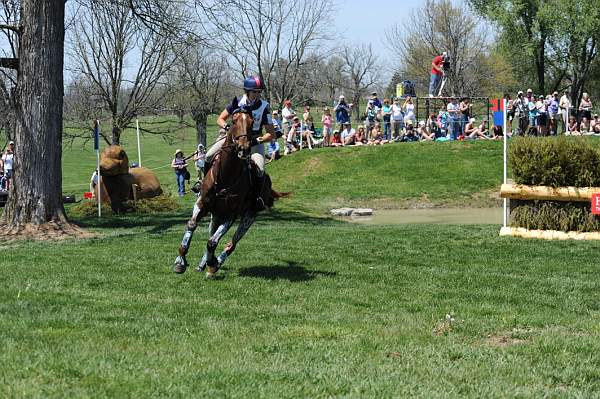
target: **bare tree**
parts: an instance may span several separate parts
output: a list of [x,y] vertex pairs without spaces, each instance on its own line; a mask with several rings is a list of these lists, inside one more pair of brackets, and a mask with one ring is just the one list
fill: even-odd
[[104,136],[105,140],[114,144],[119,144],[122,131],[128,127],[136,115],[155,109],[159,97],[153,95],[164,81],[162,80],[171,67],[175,58],[172,51],[173,43],[170,31],[162,31],[162,25],[149,27],[137,20],[129,4],[106,1],[98,1],[83,5],[74,27],[70,55],[76,77],[85,77],[93,90],[90,94],[100,100],[104,105],[110,117],[112,137]]
[[[508,67],[504,71],[501,63],[492,65],[488,62],[491,50],[487,39],[489,35],[476,17],[472,15],[465,5],[454,6],[450,0],[429,0],[404,24],[395,26],[389,33],[389,46],[398,58],[401,66],[400,71],[407,78],[416,82],[418,91],[427,93],[432,59],[446,50],[451,58],[451,71],[447,74],[448,82],[445,87],[446,92],[455,95],[463,94],[468,95],[478,94],[486,89],[497,90],[494,86],[495,80],[499,75],[508,73]],[[482,68],[490,65],[494,68]]]
[[171,81],[176,88],[175,99],[183,113],[190,112],[195,124],[197,135],[197,142],[207,146],[206,130],[208,116],[219,111],[223,108],[224,96],[224,87],[227,82],[227,65],[223,55],[207,47],[199,40],[192,43],[186,43],[178,57]]
[[305,85],[300,77],[303,73],[306,60],[317,53],[318,46],[325,37],[328,30],[324,22],[334,6],[332,2],[325,0],[224,0],[211,2],[203,1],[200,8],[212,27],[213,32],[218,32],[219,41],[215,43],[232,57],[241,77],[256,72],[266,85],[266,95],[272,100],[280,101],[292,96]]
[[371,45],[361,45],[353,47],[346,46],[342,53],[342,58],[344,62],[343,70],[348,79],[350,85],[349,88],[352,94],[353,108],[356,118],[360,119],[360,101],[361,97],[367,94],[367,90],[376,83],[378,69],[377,58],[374,54]]

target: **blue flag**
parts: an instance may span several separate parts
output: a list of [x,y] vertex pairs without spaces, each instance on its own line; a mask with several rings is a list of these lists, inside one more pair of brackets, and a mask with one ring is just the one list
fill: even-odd
[[99,122],[97,119],[94,123],[93,135],[94,137],[94,150],[99,150],[99,135],[100,133]]

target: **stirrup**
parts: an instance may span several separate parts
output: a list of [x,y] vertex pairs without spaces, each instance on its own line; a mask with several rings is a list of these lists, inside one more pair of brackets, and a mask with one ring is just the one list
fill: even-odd
[[256,198],[256,211],[261,211],[267,208],[264,201],[262,197],[261,198],[260,196]]

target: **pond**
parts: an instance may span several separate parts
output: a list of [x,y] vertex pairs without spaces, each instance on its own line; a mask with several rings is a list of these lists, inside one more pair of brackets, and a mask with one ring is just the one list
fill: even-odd
[[344,218],[342,219],[361,224],[376,225],[403,224],[494,224],[501,225],[503,221],[503,208],[430,208],[428,209],[409,209],[387,210],[374,210],[372,216],[361,216]]

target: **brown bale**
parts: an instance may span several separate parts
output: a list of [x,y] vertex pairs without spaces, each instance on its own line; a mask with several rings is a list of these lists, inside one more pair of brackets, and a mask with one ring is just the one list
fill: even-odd
[[149,169],[142,167],[137,167],[129,169],[129,174],[131,174],[133,178],[133,183],[138,185],[139,189],[137,196],[137,198],[152,198],[162,194],[163,190],[162,189],[159,181],[153,171]]

